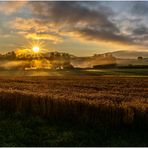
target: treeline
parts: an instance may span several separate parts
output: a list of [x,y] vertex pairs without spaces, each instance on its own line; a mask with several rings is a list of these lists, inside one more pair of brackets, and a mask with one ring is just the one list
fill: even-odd
[[36,54],[22,54],[24,53],[20,54],[15,53],[17,52],[12,51],[10,52],[8,52],[4,54],[0,54],[0,60],[30,60],[41,59],[56,60],[62,59],[63,60],[70,60],[71,56],[71,55],[67,53],[51,52]]
[[[46,69],[58,69],[73,68],[73,67],[70,62],[71,55],[70,55],[67,53],[52,52],[36,54],[21,54],[17,55],[14,51],[4,54],[0,54],[0,69],[6,69],[4,68],[15,69],[23,69],[27,68]],[[21,61],[21,65],[20,63]]]
[[98,69],[114,69],[112,68],[119,69],[147,69],[148,67],[148,65],[131,65],[133,64],[125,65],[121,66],[116,64],[106,64],[102,65],[97,65],[93,66],[93,68]]
[[148,67],[148,65],[135,65],[129,64],[131,65],[123,66],[117,66],[117,68],[124,69],[147,69]]

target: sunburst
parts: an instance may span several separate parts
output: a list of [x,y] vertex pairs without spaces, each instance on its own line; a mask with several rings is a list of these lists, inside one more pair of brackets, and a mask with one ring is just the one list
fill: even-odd
[[39,53],[40,51],[40,47],[38,46],[34,46],[32,49],[34,53]]
[[42,54],[46,52],[47,52],[45,48],[45,43],[43,41],[37,40],[32,40],[34,41],[29,41],[29,43],[28,43],[24,46],[21,48],[22,49],[17,51],[18,55],[18,56],[27,55],[30,57],[36,58],[41,57],[42,57]]

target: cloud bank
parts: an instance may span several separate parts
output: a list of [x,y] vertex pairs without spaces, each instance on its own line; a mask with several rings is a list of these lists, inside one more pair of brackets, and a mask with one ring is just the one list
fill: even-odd
[[[28,39],[35,39],[46,40],[56,44],[63,42],[70,38],[74,38],[78,40],[93,41],[99,44],[104,43],[110,43],[115,45],[130,46],[145,48],[148,44],[147,39],[148,35],[148,31],[147,22],[146,18],[148,10],[148,2],[126,2],[123,6],[124,7],[130,5],[129,9],[125,12],[124,11],[116,10],[113,4],[119,5],[119,3],[113,2],[106,2],[105,4],[102,2],[80,2],[78,1],[74,2],[70,1],[56,2],[49,1],[29,2],[23,1],[25,2],[12,2],[14,3],[7,2],[3,2],[0,7],[0,11],[6,14],[11,14],[15,12],[23,7],[32,14],[28,17],[23,17],[17,16],[9,22],[10,28],[14,30],[18,34]],[[11,9],[6,9],[9,7]],[[121,4],[120,7],[122,8]]]

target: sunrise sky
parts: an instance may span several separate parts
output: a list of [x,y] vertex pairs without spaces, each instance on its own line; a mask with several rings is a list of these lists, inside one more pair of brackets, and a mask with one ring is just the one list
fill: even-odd
[[67,52],[79,56],[85,56],[92,55],[95,53],[101,53],[120,50],[147,50],[148,44],[148,2],[128,2],[130,1],[124,2],[90,2],[92,1],[86,2],[53,2],[49,1],[43,2],[31,2],[23,1],[21,2],[0,2],[0,52],[5,52],[14,50],[21,49],[28,47],[29,43],[38,40],[44,44],[44,48],[48,51],[52,51]]

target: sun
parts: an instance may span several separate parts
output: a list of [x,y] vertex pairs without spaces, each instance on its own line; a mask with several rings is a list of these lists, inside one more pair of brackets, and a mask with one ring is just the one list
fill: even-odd
[[38,53],[40,51],[40,47],[38,46],[34,46],[32,49],[34,53]]

